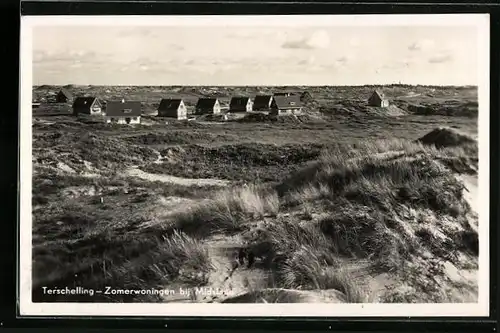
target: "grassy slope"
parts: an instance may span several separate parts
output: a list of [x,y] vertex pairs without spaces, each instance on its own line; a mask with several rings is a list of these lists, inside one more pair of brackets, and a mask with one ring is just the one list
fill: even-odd
[[[264,250],[268,268],[273,267],[276,274],[273,280],[279,287],[309,289],[336,289],[348,294],[348,301],[357,302],[366,300],[366,293],[352,285],[354,280],[342,274],[344,260],[370,260],[372,269],[396,275],[414,291],[404,295],[399,291],[381,296],[381,301],[457,301],[445,288],[454,289],[453,283],[445,279],[442,263],[448,261],[460,268],[468,269],[474,266],[478,255],[477,234],[469,224],[472,212],[462,196],[462,186],[443,165],[435,161],[445,158],[461,159],[469,157],[461,147],[439,150],[408,142],[401,142],[397,146],[392,142],[365,146],[359,151],[353,150],[328,152],[317,162],[286,179],[274,189],[246,188],[225,193],[191,211],[178,215],[172,228],[183,231],[197,238],[205,238],[214,233],[255,233],[253,222],[267,219],[268,223],[249,239],[248,246],[258,252]],[[397,147],[403,153],[395,159],[376,156]],[[435,277],[419,279],[422,273]]]
[[[213,268],[206,242],[213,232],[252,236],[256,222],[267,222],[257,238],[246,237],[249,246],[266,250],[275,273],[273,287],[340,289],[350,301],[367,300],[368,296],[338,265],[346,260],[369,260],[377,270],[388,272],[404,281],[395,289],[384,294],[382,301],[442,301],[447,299],[429,279],[418,280],[419,273],[441,271],[444,259],[460,267],[474,266],[477,255],[477,234],[465,223],[471,211],[461,196],[460,186],[443,165],[460,172],[475,172],[467,166],[477,164],[477,148],[473,142],[458,147],[430,148],[412,141],[443,122],[473,133],[474,124],[463,118],[413,117],[401,119],[367,118],[364,124],[345,120],[334,123],[271,124],[229,124],[225,125],[175,124],[119,129],[104,125],[86,125],[69,118],[51,117],[56,125],[34,125],[34,256],[33,273],[35,286],[66,285],[82,285],[98,289],[106,285],[141,288],[179,284],[189,286],[207,285]],[[249,187],[220,191],[215,188],[197,188],[143,181],[124,177],[122,169],[139,164],[143,170],[193,177],[216,177],[258,183]],[[395,150],[406,152],[397,159],[375,159],[374,154]],[[163,164],[154,164],[158,150],[167,157]],[[114,296],[113,300],[137,301],[137,296]],[[445,281],[448,288],[470,288]],[[67,173],[58,162],[70,167],[78,173]],[[203,197],[212,199],[197,204]],[[181,210],[189,206],[195,208],[188,211]],[[35,292],[36,298],[46,297]]]

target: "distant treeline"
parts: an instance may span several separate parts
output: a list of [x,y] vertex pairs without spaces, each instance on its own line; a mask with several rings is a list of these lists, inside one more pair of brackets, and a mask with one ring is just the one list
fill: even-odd
[[44,85],[32,86],[36,89],[60,88],[95,87],[124,87],[122,88],[130,87],[153,88],[151,89],[166,87],[173,89],[192,88],[205,89],[224,88],[228,89],[235,88],[267,88],[290,89],[322,88],[375,88],[379,87],[396,88],[418,88],[441,89],[472,89],[478,87],[474,85],[457,86],[451,85],[445,85],[441,86],[435,85],[423,85],[401,84],[384,84],[382,85],[350,85],[306,86],[271,86],[267,85],[257,86],[193,86],[188,85],[184,86],[165,86],[159,85],[155,86],[141,85],[133,86],[135,85],[111,85],[107,86],[101,85]]

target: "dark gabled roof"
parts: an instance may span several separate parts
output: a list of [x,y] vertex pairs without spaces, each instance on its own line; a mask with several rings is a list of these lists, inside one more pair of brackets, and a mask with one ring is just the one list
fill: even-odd
[[212,108],[214,107],[216,102],[219,99],[215,98],[199,98],[196,105],[196,108]]
[[272,95],[256,95],[254,99],[254,104],[253,102],[254,108],[264,107],[268,107],[273,97]]
[[78,97],[74,100],[73,104],[73,108],[80,108],[91,107],[91,105],[98,99],[95,97]]
[[159,105],[158,110],[165,110],[163,111],[172,110],[177,110],[181,104],[181,102],[184,100],[180,99],[170,99],[166,98],[168,99],[162,99]]
[[[106,106],[106,116],[120,117],[120,116],[124,117],[128,117],[132,116],[133,117],[140,116],[142,112],[141,107],[142,106],[140,101],[124,101],[126,102],[118,101],[107,101]],[[129,112],[124,111],[128,110]]]
[[65,88],[61,88],[61,90],[57,93],[61,93],[67,98],[71,98],[73,97],[70,91]]
[[372,93],[371,97],[377,96],[382,100],[387,99],[384,93],[381,91],[377,89]]
[[236,97],[232,97],[230,101],[230,106],[246,106],[248,102],[250,99],[250,97],[238,96],[234,96]]
[[293,95],[291,96],[274,96],[274,102],[275,102],[278,109],[283,109],[298,108],[302,107],[302,103],[299,96]]
[[258,101],[260,102],[264,102],[269,103],[269,102],[273,96],[271,95],[256,95],[254,99],[254,103]]

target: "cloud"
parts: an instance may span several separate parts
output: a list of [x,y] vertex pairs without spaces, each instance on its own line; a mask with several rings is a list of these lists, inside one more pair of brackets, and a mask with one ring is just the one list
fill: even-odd
[[72,50],[68,52],[68,55],[75,58],[75,59],[92,58],[96,56],[96,54],[94,51],[76,50]]
[[171,49],[176,50],[183,50],[185,49],[184,46],[176,44],[170,44],[167,46]]
[[421,46],[417,43],[415,42],[408,46],[408,50],[412,51],[416,51],[421,49]]
[[298,63],[300,65],[314,65],[316,62],[316,58],[313,56],[308,57],[310,58],[300,60]]
[[285,42],[282,46],[282,48],[289,49],[312,49],[312,47],[311,46],[307,44],[306,39],[302,39],[304,40],[293,41],[289,41]]
[[58,62],[73,62],[74,60],[80,58],[78,57],[70,54],[66,52],[55,53],[51,52],[41,51],[35,51],[33,55],[33,62],[37,63]]
[[71,68],[81,68],[83,65],[81,62],[77,61],[70,65]]
[[346,64],[344,63],[348,62],[348,58],[344,56],[341,57],[336,59],[336,62],[340,64]]
[[432,40],[428,39],[422,39],[424,40],[417,41],[413,43],[408,46],[408,50],[413,51],[418,51],[432,48],[435,44],[436,43]]
[[453,58],[450,54],[442,54],[429,58],[428,61],[429,63],[434,64],[450,62]]
[[48,52],[40,50],[36,50],[35,52],[34,50],[33,56],[32,58],[33,62],[42,62],[47,59],[47,58],[51,56],[48,53]]
[[160,63],[156,60],[151,59],[147,57],[139,57],[129,63],[128,66],[131,67],[135,67],[140,68],[144,70],[160,65]]
[[60,52],[53,52],[40,50],[36,50],[33,54],[33,62],[37,64],[72,64],[76,63],[87,64],[99,64],[103,63],[107,61],[110,55],[104,54],[97,54],[93,51],[75,50],[68,50]]
[[324,30],[320,30],[315,32],[311,35],[305,38],[300,39],[296,40],[288,41],[282,44],[282,48],[289,49],[320,49],[327,48],[330,44],[330,37]]

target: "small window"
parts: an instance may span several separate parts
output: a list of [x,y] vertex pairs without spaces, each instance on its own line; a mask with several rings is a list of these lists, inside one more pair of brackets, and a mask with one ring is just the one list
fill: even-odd
[[123,113],[128,114],[132,112],[132,109],[123,109]]

